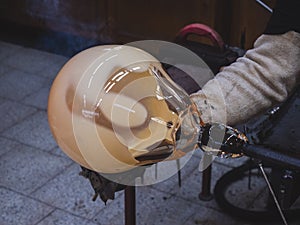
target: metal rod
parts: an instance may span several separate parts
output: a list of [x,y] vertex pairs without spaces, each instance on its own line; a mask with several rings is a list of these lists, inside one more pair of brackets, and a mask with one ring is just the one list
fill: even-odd
[[178,173],[177,171],[178,180],[178,184],[180,188],[181,186],[181,173],[180,160],[178,159],[176,159],[177,169]]
[[287,221],[280,206],[278,201],[276,197],[273,189],[271,185],[263,168],[262,163],[259,163],[259,167],[262,173],[267,184],[273,198],[277,208],[283,221],[285,225],[288,225]]
[[124,207],[125,205],[125,225],[136,225],[136,201],[135,190],[135,186],[127,186],[125,189],[125,194],[124,198],[125,202]]
[[273,13],[273,10],[266,4],[262,1],[260,0],[256,0],[257,4],[258,3],[264,8],[271,13]]
[[158,177],[158,164],[156,162],[155,167],[155,178],[157,181]]
[[213,197],[210,190],[211,188],[211,172],[212,166],[210,165],[203,171],[202,178],[202,186],[201,193],[199,195],[199,199],[205,201],[210,201]]

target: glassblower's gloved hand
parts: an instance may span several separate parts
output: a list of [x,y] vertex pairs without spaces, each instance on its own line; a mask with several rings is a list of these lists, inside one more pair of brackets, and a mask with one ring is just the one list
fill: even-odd
[[284,101],[299,82],[300,78],[300,34],[294,31],[290,31],[283,34],[271,35],[261,35],[254,44],[254,48],[246,52],[245,56],[239,58],[236,62],[225,68],[213,79],[208,82],[200,91],[191,95],[191,100],[196,104],[204,122],[217,122],[225,124],[234,125],[241,123],[262,112],[269,108],[276,103]]

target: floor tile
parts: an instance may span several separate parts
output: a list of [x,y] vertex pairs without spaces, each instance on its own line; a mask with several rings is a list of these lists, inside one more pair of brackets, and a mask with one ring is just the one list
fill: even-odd
[[41,89],[25,98],[22,102],[27,105],[34,106],[40,109],[46,110],[47,109],[48,99],[50,88],[51,87],[43,87]]
[[19,147],[11,150],[7,153],[1,156],[0,161],[0,183],[1,185],[25,194],[28,194],[35,190],[46,183],[49,180],[66,169],[71,163],[68,159],[61,157],[55,156],[43,151],[20,145]]
[[[281,225],[284,223],[281,221],[266,221],[262,222],[256,221],[249,221],[234,217],[232,217],[228,215],[218,211],[212,209],[200,207],[195,212],[183,225],[217,225],[221,224],[228,225]],[[294,225],[299,224],[299,221],[288,221],[290,225]]]
[[31,196],[42,201],[46,203],[54,206],[58,208],[63,209],[71,213],[85,218],[90,219],[97,215],[102,208],[106,206],[104,204],[101,200],[97,199],[97,201],[93,202],[92,199],[94,192],[88,180],[83,177],[78,175],[81,170],[79,164],[74,164],[63,173],[58,176],[54,179],[49,182],[44,186],[32,194]]
[[[165,193],[159,191],[149,187],[138,187],[136,191],[136,216],[137,224],[150,225],[166,225],[168,224],[181,225],[194,213],[194,209],[196,205],[172,195]],[[123,195],[113,201],[98,214],[94,219],[97,223],[103,224],[120,225],[124,224],[124,199]]]
[[17,51],[23,48],[20,46],[5,42],[1,41],[0,42],[0,50],[1,48],[0,55],[0,61],[5,59],[12,55],[18,54],[17,53]]
[[185,225],[217,225],[221,224],[228,225],[251,225],[237,219],[232,218],[225,214],[219,212],[215,210],[208,208],[200,207],[198,207],[194,209],[195,212],[187,221],[182,224]]
[[46,216],[53,211],[53,208],[47,205],[22,195],[16,193],[10,190],[0,187],[0,225],[31,225],[35,224]]
[[18,140],[18,141],[31,146],[45,150],[50,150],[57,146],[55,141],[52,136],[49,126],[47,118],[47,113],[44,111],[39,111],[27,118],[23,121],[14,126],[2,133],[2,135],[9,138]]
[[124,203],[124,195],[123,191],[120,191],[121,194],[115,199],[111,201],[108,201],[106,205],[103,208],[93,219],[93,221],[99,224],[119,225],[123,225],[125,224]]
[[47,83],[47,79],[29,74],[21,71],[19,70],[11,70],[8,72],[0,77],[0,96],[10,99],[16,100],[20,100],[29,95],[37,91]]
[[4,137],[0,137],[0,156],[11,150],[19,147],[20,145],[19,143],[5,138]]
[[40,74],[41,76],[53,79],[55,78],[60,70],[63,66],[68,60],[68,58],[66,57],[55,55],[53,54],[48,56],[49,60],[48,59],[49,63],[45,68]]
[[0,104],[0,132],[10,127],[18,122],[22,120],[26,117],[35,112],[36,112],[36,109],[32,107],[26,106],[23,105],[13,101],[7,100],[3,100],[3,102],[4,103]]
[[2,76],[6,73],[11,70],[12,70],[14,69],[9,66],[4,64],[1,64],[0,62],[0,78]]
[[[193,171],[193,172],[186,176],[182,183],[182,187],[175,187],[176,196],[177,196],[190,202],[194,202],[196,204],[203,205],[201,206],[208,207],[218,209],[220,209],[219,208],[214,200],[208,201],[204,201],[200,200],[198,196],[201,191],[202,185],[202,175],[204,174],[197,169]],[[214,163],[212,167],[211,186],[211,192],[213,192],[213,188],[215,185],[217,181],[225,172],[230,170],[230,167],[228,167]]]
[[55,147],[47,152],[49,152],[49,153],[59,156],[67,158],[69,158],[61,149],[60,147]]
[[5,102],[5,99],[1,97],[0,98],[0,105]]
[[71,214],[63,211],[61,210],[56,210],[48,216],[36,225],[97,225],[97,224],[90,221],[89,220],[78,217]]
[[[178,172],[171,177],[164,181],[157,183],[153,185],[154,188],[162,191],[174,194],[176,194],[178,190],[179,186],[179,181]],[[186,177],[190,175],[195,170],[197,170],[200,160],[198,157],[193,156],[185,163],[180,171],[181,175],[181,181],[182,185],[186,183],[185,182]],[[171,161],[175,164],[176,164],[176,161]],[[158,169],[162,169],[159,167],[159,163],[158,165]],[[186,161],[181,162],[182,163]]]
[[23,71],[29,73],[37,75],[47,67],[52,61],[49,61],[47,57],[50,53],[45,53],[41,51],[29,48],[22,48],[16,53],[18,54],[13,54],[6,58],[6,59],[2,60],[2,63],[6,64],[12,67]]

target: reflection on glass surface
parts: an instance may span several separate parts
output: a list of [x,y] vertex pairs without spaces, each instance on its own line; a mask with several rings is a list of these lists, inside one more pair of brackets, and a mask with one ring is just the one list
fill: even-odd
[[99,172],[112,173],[128,170],[139,165],[145,165],[168,159],[177,158],[194,149],[197,144],[200,120],[196,107],[192,104],[187,94],[171,80],[157,60],[147,53],[137,48],[126,46],[99,46],[85,51],[72,58],[62,69],[58,75],[51,89],[49,100],[49,122],[54,136],[61,149],[70,157],[81,165]]

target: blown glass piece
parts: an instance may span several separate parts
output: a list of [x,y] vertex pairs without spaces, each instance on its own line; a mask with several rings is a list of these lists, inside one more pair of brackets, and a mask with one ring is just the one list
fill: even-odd
[[84,51],[73,57],[60,71],[51,88],[48,106],[48,118],[53,135],[61,149],[72,159],[83,166],[92,170],[105,173],[113,173],[125,171],[137,166],[150,164],[164,160],[178,158],[196,147],[200,125],[200,118],[195,106],[191,102],[186,92],[173,82],[156,59],[147,53],[137,48],[126,46],[99,46]]
[[[205,149],[212,149],[223,146],[215,144],[223,142],[225,136],[228,143],[232,140],[239,143],[241,136],[229,129],[221,129],[221,137],[213,138],[213,127],[223,128],[220,126],[205,126],[196,107],[191,101],[188,94],[171,80],[158,60],[146,52],[138,48],[128,46],[106,45],[90,48],[76,55],[67,62],[57,76],[51,88],[48,105],[48,120],[54,137],[61,149],[72,159],[84,167],[97,172],[112,174],[126,171],[144,165],[148,165],[166,160],[178,159],[199,146]],[[231,135],[237,135],[237,139],[228,139],[227,132]]]

